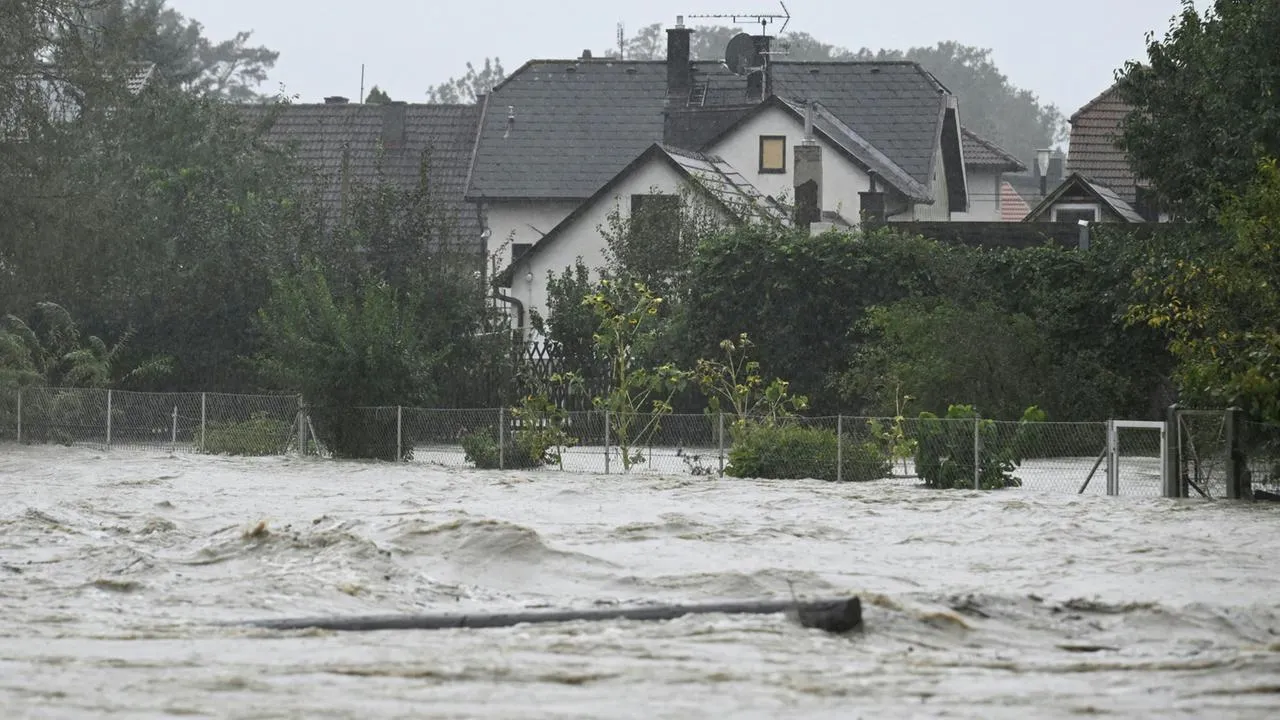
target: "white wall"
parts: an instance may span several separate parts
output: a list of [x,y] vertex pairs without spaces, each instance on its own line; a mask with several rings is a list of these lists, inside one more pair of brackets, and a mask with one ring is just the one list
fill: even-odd
[[1002,179],[1002,172],[990,169],[970,169],[967,176],[969,193],[969,213],[952,213],[952,221],[975,221],[992,222],[1001,220],[1000,190]]
[[[550,270],[557,277],[567,268],[573,268],[579,255],[592,271],[592,280],[598,279],[597,268],[604,266],[606,243],[599,229],[607,225],[609,215],[616,207],[624,218],[630,215],[630,195],[654,192],[678,194],[685,179],[661,157],[656,157],[616,186],[609,195],[603,196],[590,206],[548,244],[517,265],[509,294],[519,300],[525,305],[526,323],[531,309],[546,317],[547,275]],[[540,340],[530,332],[529,340]]]
[[933,162],[933,177],[934,199],[933,204],[915,203],[912,219],[920,221],[947,221],[952,218],[949,209],[948,185],[944,165],[943,155],[940,144]]
[[[764,194],[794,202],[794,147],[804,140],[803,122],[780,108],[769,108],[742,124],[730,135],[708,149],[709,154],[718,155],[736,169]],[[861,213],[859,193],[868,191],[870,187],[869,177],[832,146],[819,139],[822,150],[823,175],[822,184],[822,210],[837,211],[850,222],[857,223]],[[785,135],[787,139],[786,160],[786,173],[759,173],[759,138],[763,135]]]
[[496,271],[500,272],[510,265],[512,245],[516,243],[535,243],[546,233],[561,222],[580,202],[572,200],[533,200],[485,200],[483,205],[487,226],[491,230],[487,251],[492,255],[496,255]]

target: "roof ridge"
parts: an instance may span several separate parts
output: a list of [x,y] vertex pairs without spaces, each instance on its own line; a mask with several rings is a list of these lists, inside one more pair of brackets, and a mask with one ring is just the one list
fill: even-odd
[[[1109,95],[1119,87],[1121,81],[1117,80],[1104,90],[1074,112],[1067,121],[1072,125],[1080,115],[1092,109],[1103,101]],[[1123,104],[1128,105],[1121,100]]]

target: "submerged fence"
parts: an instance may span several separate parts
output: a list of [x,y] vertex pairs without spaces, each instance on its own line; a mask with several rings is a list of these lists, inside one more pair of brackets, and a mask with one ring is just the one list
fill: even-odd
[[1234,412],[1172,408],[1166,421],[1044,422],[1019,423],[972,418],[878,418],[843,416],[789,418],[780,424],[739,423],[729,414],[690,414],[614,416],[602,411],[556,413],[530,418],[508,408],[457,410],[404,407],[309,408],[298,395],[233,395],[213,393],[144,393],[94,389],[26,388],[0,390],[0,443],[83,445],[115,450],[246,456],[297,455],[344,457],[357,445],[361,457],[453,467],[612,474],[646,473],[900,483],[934,488],[1021,489],[1095,494],[1185,497],[1246,497],[1252,492],[1280,492],[1280,426],[1246,422]]

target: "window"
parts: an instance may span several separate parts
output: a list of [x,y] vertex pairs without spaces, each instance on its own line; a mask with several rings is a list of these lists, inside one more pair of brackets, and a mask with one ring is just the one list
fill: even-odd
[[1100,222],[1100,207],[1096,204],[1072,203],[1062,203],[1052,208],[1050,221],[1064,223],[1076,223],[1080,220],[1085,220],[1089,222]]
[[759,173],[786,173],[786,136],[760,136],[760,150]]

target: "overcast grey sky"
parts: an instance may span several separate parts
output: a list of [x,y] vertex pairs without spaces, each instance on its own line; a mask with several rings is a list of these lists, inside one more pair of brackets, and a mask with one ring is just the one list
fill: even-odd
[[[530,58],[572,58],[588,47],[598,54],[616,45],[616,24],[623,22],[629,35],[638,27],[657,22],[670,27],[676,16],[732,12],[781,12],[776,0],[563,0],[549,2],[502,0],[169,0],[169,5],[204,24],[207,36],[216,40],[230,38],[238,30],[254,30],[253,41],[282,53],[265,91],[275,91],[281,83],[302,102],[317,102],[327,95],[343,95],[355,99],[359,92],[361,63],[366,65],[366,89],[376,83],[397,100],[423,102],[427,87],[465,72],[465,63],[497,55],[509,74]],[[862,47],[904,49],[948,40],[991,49],[994,61],[1011,82],[1060,107],[1067,116],[1111,84],[1114,71],[1130,59],[1144,59],[1144,35],[1152,30],[1161,38],[1181,4],[1177,0],[915,0],[790,0],[791,30],[804,31],[825,42],[854,49]],[[688,19],[685,24],[730,24],[725,20]],[[1210,0],[1196,0],[1202,11]]]

